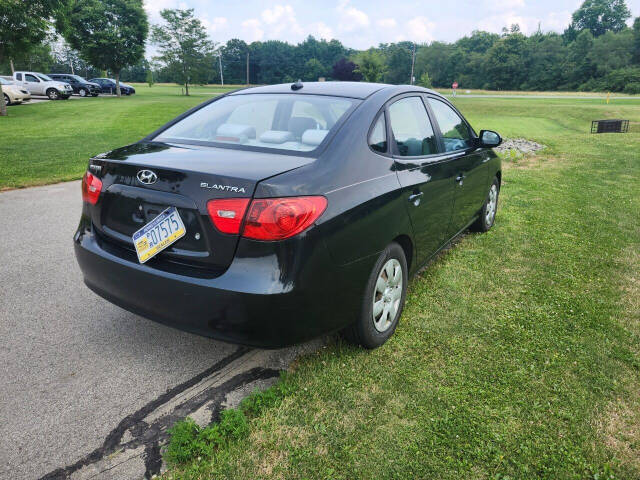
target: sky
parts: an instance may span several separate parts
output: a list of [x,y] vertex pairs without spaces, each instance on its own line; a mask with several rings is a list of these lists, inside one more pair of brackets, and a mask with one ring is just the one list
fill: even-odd
[[[503,27],[518,23],[525,34],[537,31],[539,22],[543,31],[562,32],[569,22],[572,12],[578,8],[583,0],[459,0],[437,1],[381,0],[328,0],[324,1],[302,0],[267,1],[249,0],[144,0],[152,23],[160,23],[159,11],[165,8],[193,8],[197,17],[203,22],[212,40],[221,44],[232,38],[240,38],[248,43],[258,40],[282,40],[297,44],[310,34],[319,39],[338,39],[347,47],[363,49],[383,43],[407,40],[421,43],[435,41],[454,41],[476,29],[499,33]],[[626,0],[634,18],[640,15],[640,0]]]

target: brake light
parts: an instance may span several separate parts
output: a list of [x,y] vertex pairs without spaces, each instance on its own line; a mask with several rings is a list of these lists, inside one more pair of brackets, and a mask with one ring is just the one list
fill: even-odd
[[250,199],[246,198],[231,198],[229,199],[218,199],[210,200],[207,204],[207,209],[213,224],[220,232],[228,234],[238,234]]
[[102,181],[94,175],[87,171],[84,175],[82,179],[82,198],[84,202],[87,202],[93,205],[97,203],[102,187]]
[[320,196],[309,196],[305,197],[295,197],[260,199],[254,199],[249,209],[243,232],[244,237],[260,240],[279,240],[291,237],[300,233],[312,225],[324,211],[327,205],[327,198]]

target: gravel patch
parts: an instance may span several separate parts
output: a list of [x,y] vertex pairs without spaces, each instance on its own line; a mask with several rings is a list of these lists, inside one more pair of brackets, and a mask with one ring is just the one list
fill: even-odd
[[501,145],[493,150],[501,154],[514,155],[518,156],[532,154],[547,147],[546,146],[530,140],[520,138],[518,139],[505,139]]

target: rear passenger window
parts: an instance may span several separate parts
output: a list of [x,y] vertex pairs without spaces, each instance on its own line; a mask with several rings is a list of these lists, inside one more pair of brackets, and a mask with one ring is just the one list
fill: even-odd
[[473,146],[473,137],[467,125],[455,111],[449,106],[441,101],[429,98],[429,102],[436,120],[442,133],[445,152],[449,152],[469,148]]
[[389,108],[390,123],[395,142],[395,153],[401,156],[423,156],[437,153],[437,145],[433,129],[422,100],[418,97],[406,97],[392,104]]
[[387,153],[387,145],[386,126],[385,117],[382,113],[378,118],[373,129],[372,130],[369,139],[369,144],[371,148],[375,151],[383,153]]

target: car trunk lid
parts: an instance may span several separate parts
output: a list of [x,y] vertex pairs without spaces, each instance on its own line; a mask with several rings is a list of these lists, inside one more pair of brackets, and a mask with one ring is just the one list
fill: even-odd
[[[96,205],[90,207],[92,220],[97,233],[103,240],[130,252],[134,252],[132,235],[167,208],[175,206],[186,227],[186,234],[172,245],[147,262],[148,265],[174,264],[212,271],[224,270],[232,262],[239,236],[221,233],[213,225],[207,212],[207,201],[219,198],[251,198],[259,181],[312,162],[312,158],[222,148],[189,146],[161,143],[139,143],[100,155],[91,160],[89,169],[103,181],[101,197]],[[156,180],[145,183],[148,175],[139,172],[151,172]]]

